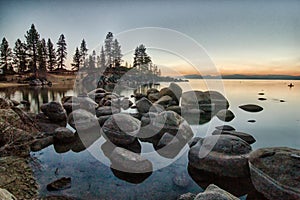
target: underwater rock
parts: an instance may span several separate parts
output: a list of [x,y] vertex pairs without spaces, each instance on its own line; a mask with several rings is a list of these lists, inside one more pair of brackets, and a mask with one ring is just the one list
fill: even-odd
[[59,179],[54,181],[47,185],[47,190],[50,191],[64,190],[70,188],[71,188],[71,178],[69,177],[63,177]]

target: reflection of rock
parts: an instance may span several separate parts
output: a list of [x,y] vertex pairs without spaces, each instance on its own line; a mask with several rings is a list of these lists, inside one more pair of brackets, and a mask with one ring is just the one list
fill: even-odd
[[30,146],[31,151],[35,152],[38,151],[39,151],[53,144],[54,141],[53,136],[48,136],[48,137],[35,140]]
[[141,123],[140,121],[127,114],[119,113],[120,114],[115,114],[110,117],[104,124],[102,128],[102,130],[104,134],[111,142],[115,144],[128,145],[131,143],[133,143],[136,138],[136,134],[138,133],[140,129]]
[[189,154],[189,164],[194,167],[203,170],[217,174],[222,176],[239,177],[245,177],[249,176],[249,172],[248,161],[247,157],[251,150],[251,146],[246,142],[238,137],[227,135],[213,135],[207,137],[200,141],[190,149]]
[[82,109],[80,109],[73,111],[68,117],[68,122],[70,125],[72,127],[78,131],[78,130],[82,130],[82,131],[93,128],[93,127],[97,127],[99,126],[98,119],[91,113],[87,111]]
[[234,196],[228,192],[224,190],[213,184],[210,184],[203,193],[200,193],[196,196],[194,200],[238,200],[240,199]]
[[51,191],[62,190],[66,189],[71,188],[71,178],[69,177],[63,177],[47,185],[47,190]]
[[148,160],[144,158],[140,155],[120,147],[116,147],[112,152],[110,156],[110,159],[112,163],[111,168],[117,169],[117,170],[125,172],[138,173],[143,173],[152,172],[153,168],[152,167],[152,163]]
[[248,144],[252,144],[257,141],[255,139],[252,135],[246,133],[234,131],[226,131],[216,130],[211,134],[214,135],[232,135],[240,138],[247,142]]
[[40,107],[42,112],[52,121],[55,122],[60,122],[60,123],[64,122],[66,126],[66,122],[67,118],[66,112],[61,104],[57,102],[51,102],[44,104]]
[[149,177],[152,173],[153,172],[141,173],[132,173],[121,171],[118,170],[111,167],[111,170],[116,177],[120,179],[130,183],[137,184],[141,183]]
[[140,99],[141,100],[136,101],[136,107],[139,113],[148,113],[152,105],[152,103],[146,98],[144,97]]
[[[142,149],[140,142],[137,140],[134,141],[134,142],[129,145],[119,145],[119,147],[121,147],[130,151],[134,153],[140,154],[141,152],[141,147]],[[110,158],[110,156],[112,152],[117,146],[109,141],[105,141],[101,146],[101,148],[103,152],[106,157]]]
[[227,191],[236,196],[242,196],[247,194],[248,198],[246,199],[257,200],[264,200],[265,198],[261,194],[257,192],[252,184],[250,177],[238,178],[222,176],[219,176],[214,173],[205,171],[204,170],[200,170],[189,165],[188,168],[188,172],[191,177],[201,188],[205,188],[209,185],[211,184],[215,184]]
[[228,122],[233,120],[235,116],[232,112],[232,111],[225,109],[223,109],[219,111],[218,112],[216,115],[219,119],[223,121]]
[[60,128],[55,129],[54,134],[54,138],[55,142],[62,143],[69,143],[73,141],[74,141],[74,133],[69,129],[64,127],[60,127]]
[[269,199],[286,199],[293,200],[300,199],[300,169],[300,150],[283,147],[273,147],[271,148],[265,148],[259,149],[255,151],[250,154],[249,161],[251,177],[253,184],[257,190],[265,195]]
[[245,104],[247,105],[242,105],[238,107],[241,108],[243,110],[250,112],[259,112],[263,110],[264,109],[260,106],[252,104]]

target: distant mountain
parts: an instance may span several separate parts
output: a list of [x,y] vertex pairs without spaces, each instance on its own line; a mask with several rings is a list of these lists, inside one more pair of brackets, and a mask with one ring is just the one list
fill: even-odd
[[187,79],[258,79],[281,80],[300,80],[300,76],[282,75],[247,75],[235,74],[231,75],[215,76],[209,76],[211,75],[206,76],[196,75],[198,74],[194,74],[190,75],[185,75],[180,78]]

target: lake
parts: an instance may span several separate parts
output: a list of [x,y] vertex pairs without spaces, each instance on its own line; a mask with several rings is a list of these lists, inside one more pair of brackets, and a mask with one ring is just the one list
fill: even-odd
[[[105,139],[100,137],[91,142],[87,149],[76,151],[52,145],[39,152],[31,153],[35,160],[32,164],[36,177],[40,186],[40,194],[45,195],[66,195],[81,199],[175,199],[180,195],[187,192],[200,193],[210,183],[214,183],[243,199],[264,199],[252,187],[249,180],[232,179],[224,177],[214,177],[210,174],[195,171],[188,167],[187,153],[188,149],[187,144],[174,159],[165,158],[157,153],[151,144],[142,142],[142,154],[153,153],[154,171],[150,174],[127,174],[111,169],[109,160],[105,154]],[[254,136],[257,142],[250,146],[254,149],[275,146],[285,146],[293,148],[300,148],[300,81],[270,80],[224,80],[220,82],[216,80],[188,80],[190,81],[177,83],[182,87],[183,91],[194,90],[206,90],[211,89],[218,90],[226,96],[230,104],[229,109],[236,115],[232,121],[225,123],[214,117],[208,122],[200,125],[191,125],[195,136],[204,137],[212,132],[215,126],[227,124],[233,126],[239,131],[248,133]],[[0,96],[18,100],[28,100],[31,104],[23,107],[28,111],[38,113],[40,104],[55,100],[59,101],[63,96],[74,95],[72,86],[54,86],[50,88],[34,88],[26,87],[0,88]],[[46,188],[47,184],[63,176],[72,177],[72,188],[57,192],[49,192]],[[264,110],[258,113],[250,113],[242,110],[237,106],[252,103],[262,106]],[[134,92],[130,88],[120,92],[125,96],[129,96]],[[189,184],[182,186],[177,182],[182,179]],[[295,86],[291,88],[287,86],[291,81]],[[168,86],[168,83],[161,83],[160,87]],[[256,120],[252,124],[247,120]],[[263,97],[267,100],[257,100]],[[264,93],[264,95],[257,94]]]

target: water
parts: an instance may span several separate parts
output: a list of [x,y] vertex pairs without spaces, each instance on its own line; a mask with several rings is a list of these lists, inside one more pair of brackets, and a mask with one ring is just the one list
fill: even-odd
[[[182,155],[166,167],[155,171],[150,175],[140,176],[119,173],[110,169],[109,160],[102,151],[105,138],[101,137],[90,142],[90,146],[86,149],[77,153],[71,150],[57,146],[52,146],[32,154],[38,161],[33,167],[40,186],[40,194],[45,195],[61,194],[76,197],[80,199],[176,199],[179,195],[187,192],[198,193],[210,183],[214,183],[240,197],[250,199],[264,199],[258,193],[254,191],[249,180],[233,179],[221,177],[212,177],[213,175],[202,172],[194,171],[188,167],[187,152],[188,148],[183,148]],[[204,82],[200,80],[191,80],[187,83],[177,83],[186,91],[191,89],[200,90],[217,89],[226,96],[230,104],[229,108],[236,116],[231,122],[225,123],[214,117],[208,122],[202,125],[192,125],[195,136],[202,136],[209,135],[215,126],[226,124],[233,126],[236,130],[248,133],[254,136],[257,141],[252,145],[252,149],[274,146],[284,146],[300,149],[300,81],[292,81],[295,87],[291,88],[287,86],[290,82],[281,80],[225,80],[221,84],[214,80],[208,80]],[[0,89],[0,96],[4,96],[18,100],[27,99],[32,103],[27,109],[32,112],[39,112],[38,107],[45,102],[55,100],[60,101],[61,97],[73,94],[72,87],[55,87],[36,89],[26,87],[22,88]],[[50,192],[46,191],[46,185],[54,180],[64,176],[72,177],[72,188],[58,192]],[[237,106],[248,103],[253,103],[262,106],[264,110],[258,113],[250,113],[242,110]],[[175,184],[173,178],[180,176],[185,177],[189,183],[187,187],[181,187]],[[142,143],[142,152],[155,152],[152,145],[148,143]],[[131,94],[132,90],[128,89],[122,92],[126,97]],[[259,101],[258,97],[265,97],[267,101]],[[249,123],[248,119],[254,119],[256,123]],[[162,157],[160,161],[164,162],[169,159]],[[94,158],[95,153],[102,162]],[[161,88],[169,84],[162,83]],[[262,91],[265,95],[257,95]]]

